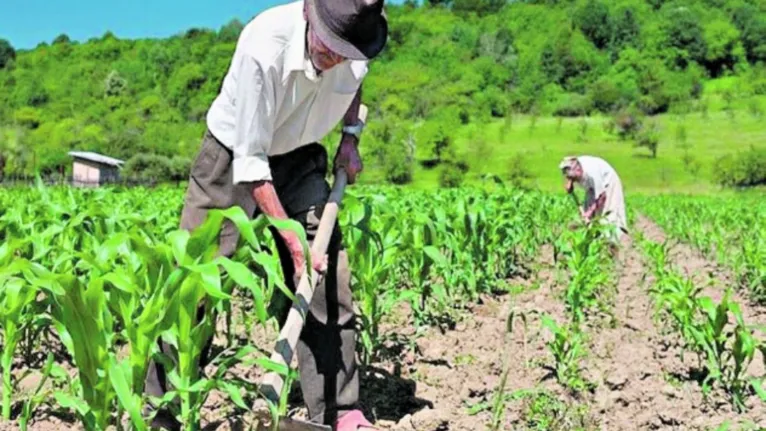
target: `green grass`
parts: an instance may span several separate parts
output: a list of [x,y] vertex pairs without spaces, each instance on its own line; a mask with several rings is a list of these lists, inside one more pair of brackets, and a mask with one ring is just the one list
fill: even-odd
[[[751,145],[758,147],[766,146],[766,115],[754,116],[750,107],[754,102],[766,111],[766,97],[750,98],[733,98],[733,117],[723,109],[727,105],[720,93],[731,86],[722,82],[709,89],[704,99],[708,105],[707,116],[697,110],[684,115],[668,113],[654,117],[649,121],[657,121],[660,127],[660,142],[656,159],[652,158],[648,149],[634,147],[632,142],[620,140],[606,131],[604,126],[609,117],[568,118],[540,117],[533,123],[532,117],[517,115],[513,117],[512,125],[508,127],[505,120],[496,120],[483,126],[472,124],[462,127],[454,137],[456,155],[470,165],[466,180],[475,183],[485,174],[495,174],[505,178],[509,175],[512,159],[521,153],[525,165],[533,175],[532,186],[551,191],[559,190],[564,184],[557,167],[560,160],[567,155],[592,155],[602,157],[615,167],[622,180],[626,193],[689,192],[701,193],[720,192],[720,187],[712,182],[712,167],[715,160],[725,154],[747,149]],[[417,188],[438,188],[440,168],[427,169],[417,164],[412,185]],[[699,172],[695,175],[686,169],[683,159],[685,151],[678,137],[679,126],[685,129],[687,150],[699,163]],[[381,176],[374,166],[367,166],[363,182],[379,181]],[[582,135],[583,123],[588,126]]]

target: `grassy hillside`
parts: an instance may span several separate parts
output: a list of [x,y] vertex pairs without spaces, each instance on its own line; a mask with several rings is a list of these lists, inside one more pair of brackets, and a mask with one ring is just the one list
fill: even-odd
[[[730,114],[722,110],[711,110],[706,117],[696,111],[685,115],[665,114],[653,118],[660,126],[660,142],[657,157],[653,159],[648,149],[635,147],[632,142],[622,141],[606,131],[604,125],[612,118],[604,115],[576,118],[532,117],[528,115],[515,116],[510,127],[505,120],[492,121],[486,128],[472,125],[461,128],[456,135],[458,159],[467,161],[470,167],[465,181],[478,181],[487,172],[507,179],[521,164],[534,177],[527,182],[531,186],[549,190],[559,190],[562,182],[557,166],[560,160],[567,155],[589,154],[604,158],[616,168],[627,190],[648,192],[663,191],[707,192],[721,189],[712,181],[713,165],[717,158],[730,153],[747,150],[750,146],[766,149],[766,124],[763,114],[755,115],[749,108],[739,107],[733,111],[733,121]],[[413,183],[419,187],[438,187],[440,168],[428,169],[420,166],[415,170]],[[379,166],[370,166],[369,181],[380,181],[382,174]],[[761,106],[766,107],[766,96],[753,99]],[[684,132],[687,138],[680,138]]]

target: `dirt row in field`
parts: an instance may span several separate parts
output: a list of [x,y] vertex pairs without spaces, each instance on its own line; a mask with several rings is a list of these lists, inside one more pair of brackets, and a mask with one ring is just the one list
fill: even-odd
[[[391,430],[481,430],[492,422],[491,410],[468,416],[468,406],[483,402],[492,403],[501,380],[504,358],[510,365],[505,391],[509,393],[532,389],[549,391],[562,403],[548,409],[548,429],[654,430],[659,429],[714,429],[726,421],[733,425],[766,424],[766,409],[752,396],[747,402],[754,409],[744,414],[737,414],[721,393],[716,392],[706,401],[701,392],[698,364],[693,354],[689,354],[681,361],[677,335],[663,333],[653,318],[653,304],[647,290],[652,277],[645,279],[646,270],[640,249],[630,240],[622,254],[613,311],[615,320],[597,319],[586,331],[588,338],[588,354],[583,363],[583,376],[596,388],[574,397],[557,383],[550,372],[554,361],[545,343],[551,337],[544,329],[538,338],[539,320],[530,314],[526,343],[518,322],[510,346],[504,347],[506,320],[512,309],[517,313],[535,311],[548,314],[561,324],[566,320],[563,300],[560,296],[563,286],[557,284],[550,249],[544,253],[537,277],[540,286],[514,297],[486,298],[456,330],[444,333],[432,328],[416,340],[416,348],[401,355],[401,363],[391,362],[375,365],[389,371],[398,370],[401,378],[414,382],[414,393],[398,394],[413,401],[405,405],[410,408],[425,400],[430,406],[408,415],[378,415],[378,425]],[[499,429],[522,429],[526,426],[541,426],[540,418],[531,417],[530,398],[506,401],[505,418]],[[685,246],[679,245],[674,250],[673,259],[700,284],[714,267]],[[658,227],[646,219],[640,219],[637,228],[651,237],[662,234]],[[746,319],[756,322],[764,314],[741,301]],[[705,293],[720,299],[720,284],[705,288]],[[753,374],[763,373],[759,357],[753,364]],[[387,409],[378,403],[368,406],[372,413]],[[397,327],[395,332],[412,337],[412,333]],[[383,399],[397,399],[395,394],[386,394]]]
[[[566,392],[551,376],[552,357],[544,343],[551,338],[545,330],[539,338],[534,336],[540,321],[530,314],[526,339],[519,323],[509,345],[504,345],[506,321],[511,309],[518,313],[534,310],[548,314],[563,323],[566,317],[560,293],[563,287],[556,283],[550,250],[544,254],[537,277],[540,286],[517,296],[487,297],[452,331],[441,332],[433,327],[418,336],[400,324],[390,331],[413,341],[413,348],[405,350],[393,360],[373,365],[382,372],[376,380],[366,379],[363,396],[368,412],[384,430],[484,430],[492,420],[491,409],[469,416],[467,407],[484,402],[492,403],[501,381],[504,358],[510,366],[505,391],[511,393],[531,389],[547,390],[562,402],[558,406],[549,408],[549,429],[607,429],[612,430],[651,429],[715,429],[726,421],[734,426],[766,425],[766,409],[754,396],[748,399],[749,412],[737,414],[721,391],[714,391],[707,400],[702,394],[699,364],[694,354],[688,353],[682,361],[677,335],[662,330],[660,323],[653,321],[653,304],[647,292],[651,277],[646,278],[645,260],[637,246],[630,241],[623,253],[613,310],[615,321],[611,326],[608,319],[600,319],[587,329],[589,354],[582,364],[584,377],[596,387],[593,391],[574,396]],[[701,284],[715,280],[703,293],[719,300],[730,277],[687,246],[677,244],[672,253],[672,261]],[[507,400],[501,429],[523,429],[525,425],[541,425],[540,418],[530,417],[530,399]],[[655,240],[662,240],[662,231],[646,218],[640,218],[636,228]],[[739,296],[735,296],[742,306],[745,317],[751,323],[763,322],[763,311],[751,306]],[[763,374],[761,359],[757,357],[751,368],[751,375]]]
[[[587,355],[582,364],[584,378],[593,385],[593,390],[571,395],[557,382],[550,369],[554,364],[546,343],[551,338],[533,312],[546,313],[562,324],[567,319],[561,294],[563,287],[554,268],[551,248],[544,247],[535,275],[529,280],[512,280],[527,289],[519,295],[488,296],[466,313],[451,331],[430,327],[417,334],[409,322],[409,314],[405,307],[386,322],[385,333],[397,339],[389,343],[391,356],[366,369],[362,379],[362,403],[368,416],[382,429],[403,431],[484,430],[493,420],[491,405],[499,388],[505,364],[509,368],[504,392],[519,395],[525,390],[543,391],[553,396],[544,403],[534,402],[532,397],[516,397],[505,402],[500,429],[529,429],[652,430],[711,430],[728,420],[732,425],[731,430],[750,423],[766,426],[766,411],[764,404],[752,397],[747,401],[752,410],[738,415],[718,390],[707,400],[702,396],[699,365],[694,354],[690,353],[681,361],[677,335],[664,333],[653,319],[653,304],[647,290],[653,280],[646,276],[645,262],[638,245],[629,241],[618,265],[617,291],[613,303],[613,321],[603,316],[594,318],[585,330],[587,337]],[[671,260],[701,284],[715,280],[703,293],[718,300],[731,277],[686,245],[680,244],[673,248]],[[232,405],[222,393],[213,392],[202,411],[204,430],[247,430],[254,418],[252,414],[241,417],[232,416]],[[37,430],[80,429],[70,421],[41,414],[31,428]],[[737,295],[747,322],[766,323],[766,313]],[[658,242],[664,238],[662,231],[648,219],[639,216],[635,228]],[[274,329],[258,328],[248,337],[259,346],[270,347],[276,335]],[[231,374],[253,382],[260,376],[256,367],[237,366]],[[528,317],[528,329],[516,319],[513,334],[506,336],[506,324],[510,312]],[[295,416],[304,416],[298,389],[292,402]],[[758,357],[750,370],[753,375],[763,374],[762,359]],[[487,403],[491,407],[469,416],[469,407]],[[18,428],[0,425],[2,431]]]

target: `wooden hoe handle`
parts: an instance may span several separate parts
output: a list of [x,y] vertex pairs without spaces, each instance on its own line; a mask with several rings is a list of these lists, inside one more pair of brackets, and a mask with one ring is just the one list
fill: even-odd
[[[306,270],[303,274],[295,293],[296,300],[290,310],[284,325],[280,333],[270,359],[278,364],[289,368],[301,333],[303,329],[316,286],[320,278],[320,274],[312,268],[310,280]],[[313,256],[322,256],[326,254],[329,243],[337,218],[340,203],[342,199],[347,182],[347,175],[345,169],[341,168],[335,172],[333,187],[321,217],[317,233],[312,245]],[[261,392],[270,402],[278,403],[284,384],[284,377],[273,370],[264,376],[261,385]],[[367,115],[367,109],[366,105],[360,105],[359,114],[359,119],[365,123]]]

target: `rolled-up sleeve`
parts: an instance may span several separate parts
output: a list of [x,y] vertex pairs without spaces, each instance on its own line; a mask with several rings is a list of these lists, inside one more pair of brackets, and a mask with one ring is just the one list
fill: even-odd
[[268,71],[254,57],[244,55],[240,57],[237,74],[236,97],[236,112],[235,141],[232,149],[233,153],[233,160],[232,164],[234,184],[268,180],[272,179],[267,156],[272,143],[275,113],[275,93],[273,83]]

